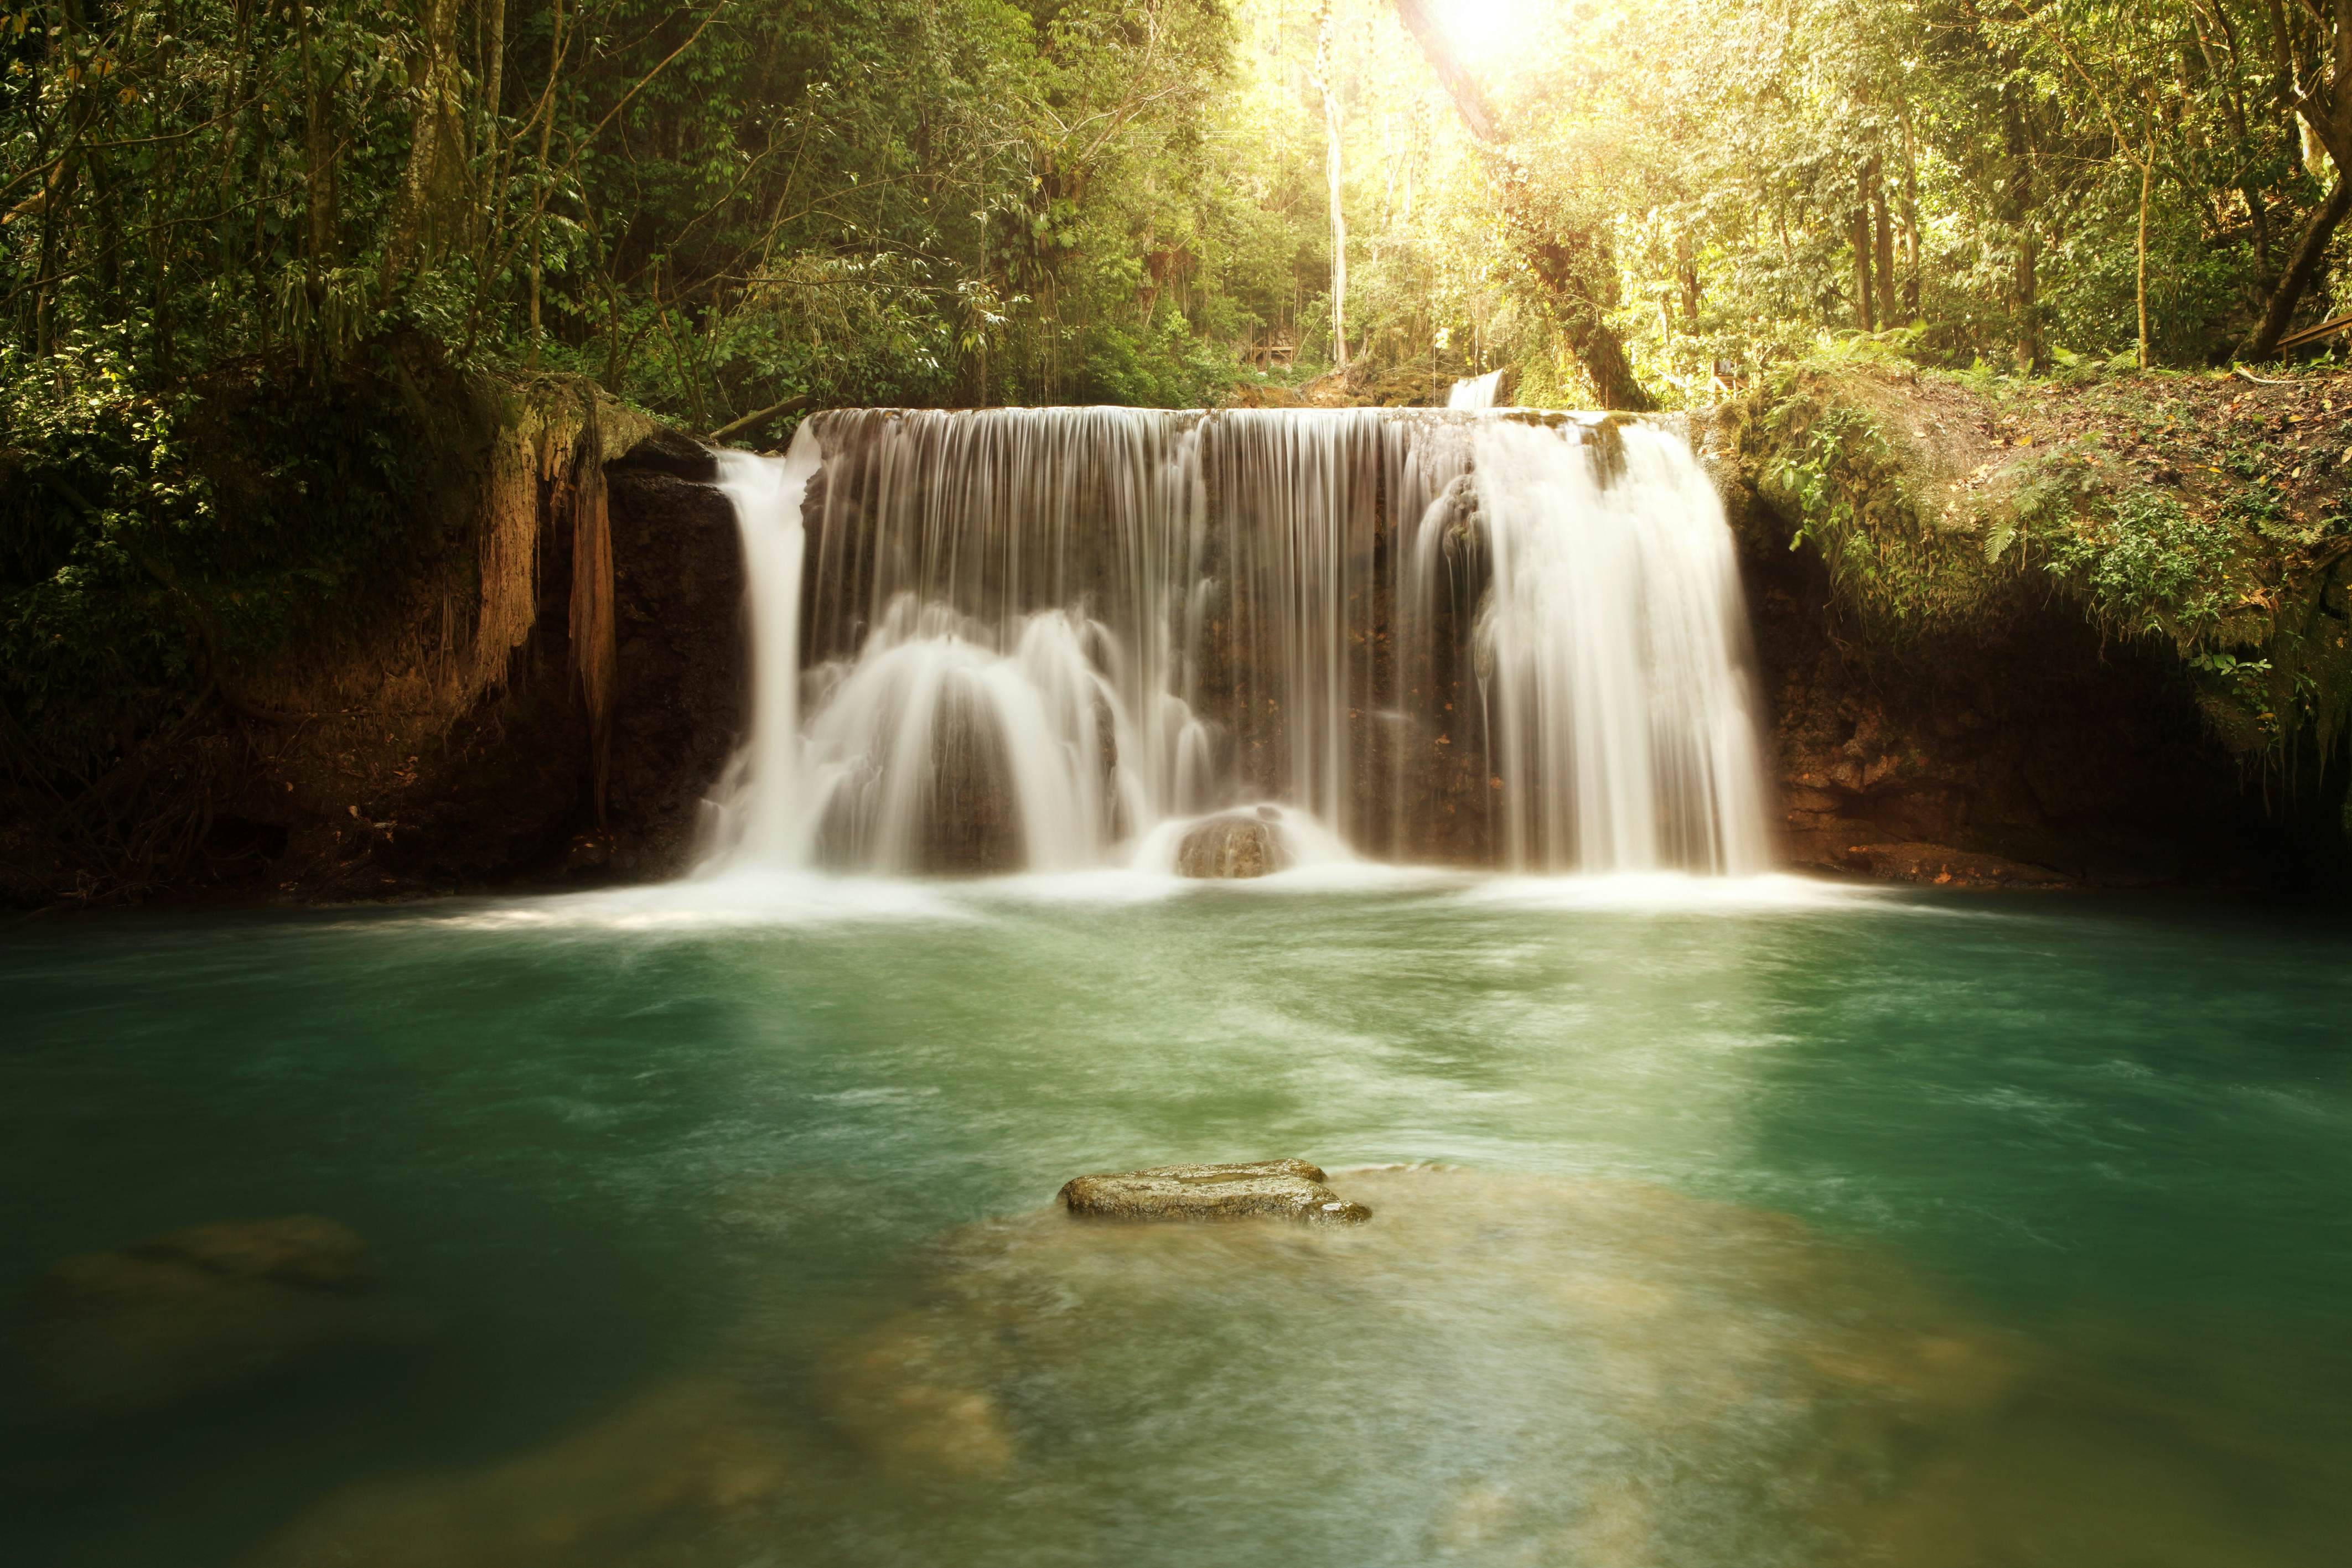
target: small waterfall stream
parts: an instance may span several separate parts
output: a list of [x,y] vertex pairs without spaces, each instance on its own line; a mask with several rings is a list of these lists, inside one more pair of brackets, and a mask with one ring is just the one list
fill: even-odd
[[1567,416],[1466,411],[1077,410],[847,411],[811,416],[782,459],[725,455],[720,476],[743,530],[754,648],[752,734],[720,786],[707,866],[820,866],[882,872],[1063,870],[1167,854],[1183,821],[1258,802],[1294,836],[1394,861],[1498,864],[1520,870],[1761,872],[1769,861],[1759,739],[1731,539],[1711,485],[1680,438],[1651,425]]
[[751,632],[752,719],[748,743],[734,759],[719,792],[728,802],[720,855],[767,863],[800,863],[808,854],[798,810],[800,756],[800,616],[804,546],[802,509],[807,486],[821,464],[819,443],[805,426],[782,461],[735,452],[719,454],[719,483],[735,508],[744,551]]
[[1486,411],[1495,408],[1503,372],[1499,370],[1456,381],[1450,387],[1447,404],[1450,409],[1468,411]]

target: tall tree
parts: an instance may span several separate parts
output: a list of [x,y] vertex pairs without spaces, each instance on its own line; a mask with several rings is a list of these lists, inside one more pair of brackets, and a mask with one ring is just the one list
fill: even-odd
[[2288,112],[2324,150],[2331,167],[2327,198],[2311,213],[2256,328],[2243,347],[2246,357],[2263,358],[2273,354],[2292,323],[2296,308],[2319,274],[2330,241],[2352,207],[2352,0],[2309,0],[2291,13],[2280,0],[2263,0],[2276,70],[2276,89]]
[[1348,248],[1344,193],[1344,153],[1341,113],[1333,80],[1334,64],[1332,55],[1333,30],[1331,0],[1323,0],[1318,10],[1318,32],[1313,82],[1322,103],[1326,150],[1325,158],[1331,244],[1330,296],[1332,317],[1332,356],[1335,368],[1343,371],[1349,366],[1346,308],[1348,283]]
[[1547,205],[1528,166],[1513,153],[1499,120],[1474,77],[1462,66],[1446,35],[1419,0],[1393,0],[1398,13],[1453,101],[1465,127],[1489,155],[1505,219],[1517,252],[1556,316],[1560,330],[1604,407],[1632,412],[1653,410],[1657,402],[1636,376],[1622,339],[1606,319],[1606,312],[1617,303],[1619,286],[1613,246],[1602,225],[1562,220],[1559,204]]

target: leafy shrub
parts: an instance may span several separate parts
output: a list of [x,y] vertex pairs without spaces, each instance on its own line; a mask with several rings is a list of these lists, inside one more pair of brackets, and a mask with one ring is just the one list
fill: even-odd
[[330,380],[286,382],[235,371],[160,391],[128,326],[70,337],[35,370],[18,345],[0,345],[0,713],[18,737],[7,765],[70,789],[251,664],[297,642],[314,642],[366,621],[404,583],[450,514],[442,487],[473,456],[469,404],[454,376],[415,345],[388,345]]
[[2192,517],[2177,500],[2162,496],[2130,492],[2103,510],[2078,517],[2073,528],[2058,532],[2047,544],[2046,570],[2084,588],[2099,617],[2120,631],[2168,634],[2185,646],[2218,623],[2227,604],[2227,575],[2236,555],[2235,538],[2227,526]]

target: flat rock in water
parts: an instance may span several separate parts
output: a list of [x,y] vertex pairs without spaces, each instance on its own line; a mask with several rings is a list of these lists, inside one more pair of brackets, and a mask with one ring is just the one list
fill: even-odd
[[1073,1216],[1139,1219],[1217,1220],[1267,1216],[1319,1223],[1360,1223],[1372,1217],[1367,1207],[1342,1199],[1328,1186],[1325,1171],[1301,1159],[1248,1163],[1173,1166],[1125,1173],[1087,1176],[1071,1179],[1060,1191],[1059,1199]]

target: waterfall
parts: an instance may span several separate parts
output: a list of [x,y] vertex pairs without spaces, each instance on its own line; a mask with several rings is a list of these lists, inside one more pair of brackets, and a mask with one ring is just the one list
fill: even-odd
[[1731,539],[1711,485],[1681,439],[1650,425],[1571,415],[1397,410],[851,410],[811,416],[782,459],[726,455],[720,476],[743,528],[753,648],[752,733],[719,789],[707,865],[824,865],[890,873],[1064,869],[1119,862],[1182,821],[1255,803],[1276,803],[1363,855],[1539,870],[1760,872],[1769,861],[1759,733]]
[[1612,426],[1599,457],[1535,427],[1497,422],[1479,428],[1474,441],[1475,482],[1493,559],[1492,584],[1476,632],[1501,789],[1506,858],[1515,866],[1760,868],[1768,859],[1756,726],[1743,699],[1744,622],[1732,543],[1710,483],[1678,439],[1641,425]]
[[1450,409],[1467,411],[1486,411],[1495,408],[1502,371],[1498,370],[1477,376],[1455,381],[1450,389],[1447,405]]
[[720,856],[786,864],[804,859],[806,847],[797,810],[800,762],[800,613],[804,552],[803,498],[820,467],[822,451],[815,432],[805,422],[783,460],[771,460],[736,452],[719,453],[719,484],[735,507],[743,549],[750,613],[751,723],[749,742],[734,758],[719,791],[724,802],[715,848]]

